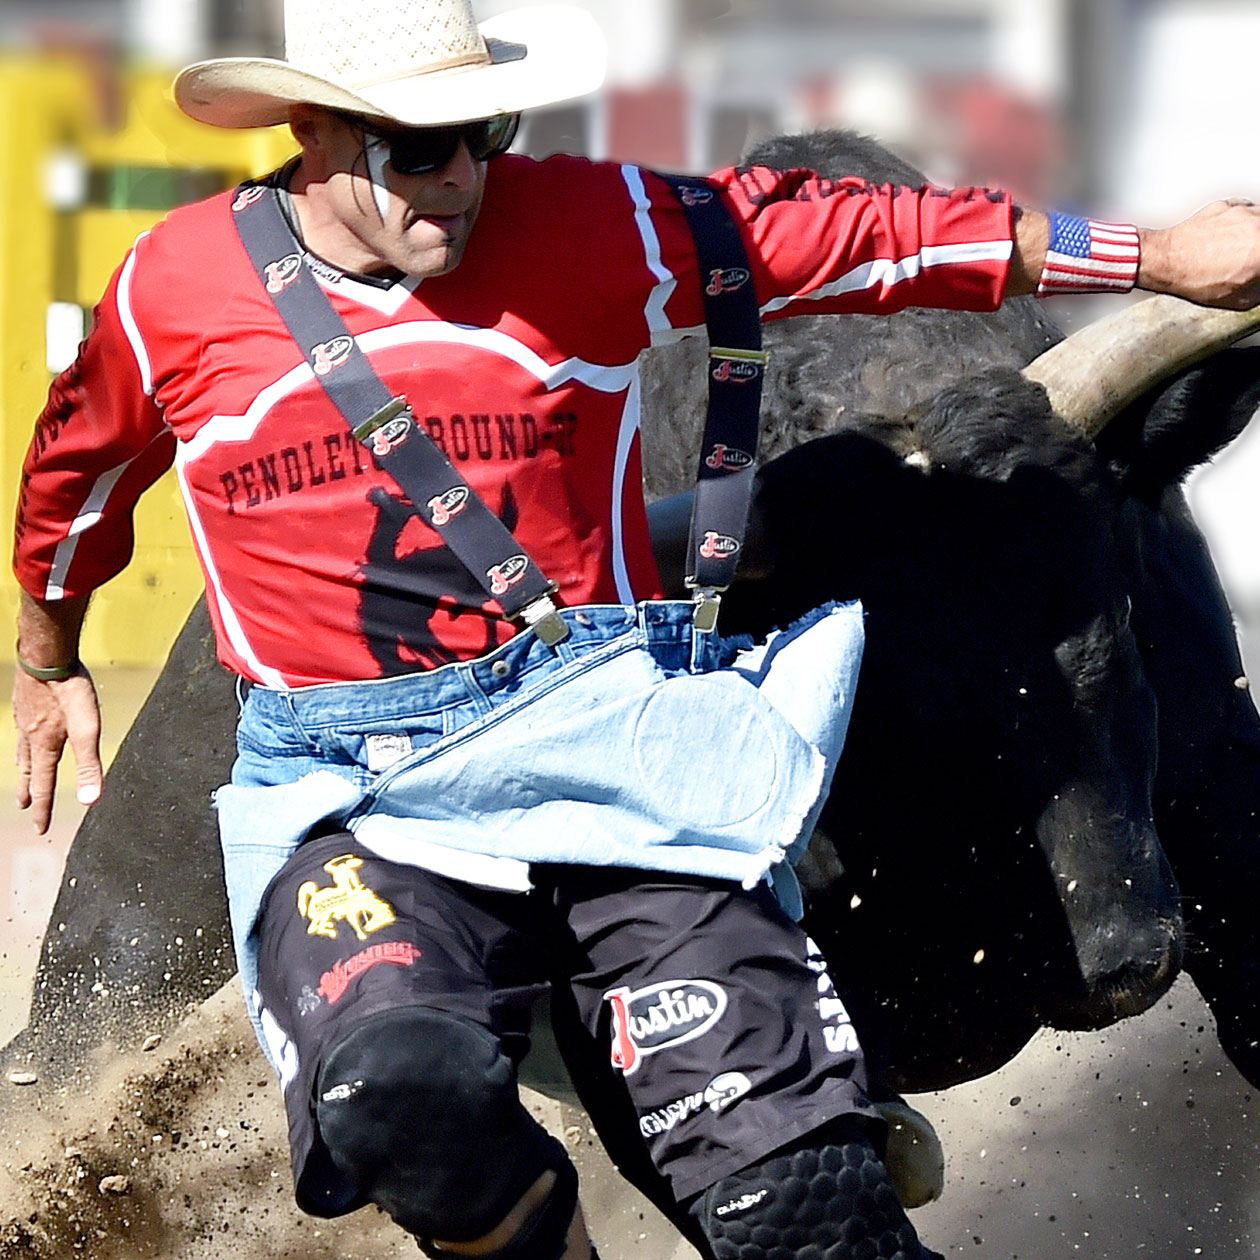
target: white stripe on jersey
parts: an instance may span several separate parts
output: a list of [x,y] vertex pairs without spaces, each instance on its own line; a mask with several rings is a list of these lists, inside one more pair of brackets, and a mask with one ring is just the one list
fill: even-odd
[[[627,468],[635,437],[640,427],[641,405],[641,376],[636,372],[629,388],[619,427],[613,474],[613,493],[611,503],[611,564],[619,601],[626,605],[635,603],[635,595],[628,570],[624,535],[626,481]],[[642,494],[642,487],[634,487],[634,493]]]
[[796,301],[819,301],[847,293],[859,292],[880,286],[890,287],[919,275],[922,271],[933,267],[989,261],[1004,261],[1012,255],[1013,243],[1010,239],[939,246],[926,246],[917,253],[898,260],[877,259],[857,267],[831,282],[811,291],[773,299],[761,307],[763,316],[779,311]]
[[[455,325],[439,321],[415,321],[367,331],[356,339],[366,355],[387,348],[425,344],[450,344],[472,346],[515,362],[550,391],[572,380],[604,393],[617,393],[628,388],[635,374],[635,363],[600,366],[574,357],[553,366],[523,344],[498,330]],[[218,414],[203,426],[191,440],[181,446],[183,462],[193,462],[216,444],[246,441],[252,437],[272,407],[302,385],[314,380],[313,367],[303,362],[260,392],[243,415]]]
[[651,202],[643,181],[643,172],[638,166],[622,164],[621,171],[635,208],[635,221],[643,244],[646,264],[657,282],[648,297],[645,307],[645,320],[654,345],[663,340],[669,340],[671,331],[665,308],[677,287],[677,280],[663,263],[659,237],[651,218]]
[[177,453],[176,468],[190,526],[225,633],[236,654],[251,667],[260,681],[272,688],[288,689],[288,684],[278,671],[261,663],[253,649],[234,609],[227,599],[206,538],[203,524],[195,509],[193,496],[187,482],[185,469],[187,460],[179,458],[184,453],[182,449]]
[[58,544],[51,563],[44,598],[48,600],[59,600],[65,597],[65,583],[81,537],[100,522],[107,502],[118,482],[128,468],[156,442],[167,437],[164,431],[154,437],[141,452],[102,474],[94,483],[84,503],[69,526],[66,537]]
[[126,336],[135,356],[144,392],[147,396],[152,397],[154,390],[150,358],[131,308],[131,282],[136,260],[136,249],[149,233],[145,232],[138,237],[122,268],[117,291],[119,317]]
[[46,585],[44,599],[59,600],[65,596],[65,582],[82,534],[99,523],[106,503],[116,484],[132,461],[128,460],[104,473],[94,482],[91,492],[70,525],[66,536],[58,545],[55,551]]

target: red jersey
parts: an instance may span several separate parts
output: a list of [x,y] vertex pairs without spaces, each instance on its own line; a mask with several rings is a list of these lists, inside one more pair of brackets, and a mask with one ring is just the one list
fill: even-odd
[[[367,679],[477,656],[509,637],[515,630],[347,429],[257,278],[232,222],[230,193],[174,212],[140,239],[110,284],[76,363],[55,381],[26,459],[17,521],[16,572],[25,589],[42,600],[84,595],[117,573],[130,558],[134,501],[174,460],[203,570],[221,661],[245,677],[277,687]],[[391,392],[406,395],[419,422],[558,587],[565,604],[631,602],[659,594],[641,489],[638,354],[647,347],[703,332],[701,279],[685,214],[663,180],[637,167],[556,156],[542,163],[510,154],[489,164],[483,205],[461,264],[446,276],[388,283],[347,275],[311,260],[333,304]],[[755,168],[712,177],[743,232],[764,319],[819,312],[887,313],[911,304],[991,311],[1001,302],[1012,249],[1012,206],[1007,196],[978,190],[898,189]]]

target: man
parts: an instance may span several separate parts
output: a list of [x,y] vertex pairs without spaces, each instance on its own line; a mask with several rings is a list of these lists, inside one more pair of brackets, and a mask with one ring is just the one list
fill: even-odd
[[[924,1257],[880,1158],[884,1137],[855,1034],[820,956],[769,893],[824,791],[844,722],[825,718],[806,730],[793,690],[848,701],[861,616],[830,609],[761,658],[740,657],[680,605],[661,602],[639,487],[636,356],[702,327],[701,271],[683,206],[665,181],[635,167],[507,156],[517,112],[594,89],[603,62],[597,34],[579,13],[544,8],[476,25],[466,0],[362,0],[349,15],[324,0],[288,0],[286,62],[232,58],[189,67],[176,82],[176,99],[191,116],[222,127],[290,124],[302,155],[260,186],[178,211],[139,241],[112,281],[76,365],[55,383],[26,463],[15,561],[23,589],[14,703],[19,730],[20,801],[46,829],[57,763],[67,739],[76,753],[81,801],[100,791],[97,701],[76,649],[89,593],[127,563],[133,502],[174,459],[206,578],[221,660],[248,682],[232,782],[217,797],[235,934],[250,1007],[285,1090],[298,1202],[322,1216],[377,1202],[430,1252],[543,1260],[591,1255],[568,1157],[521,1108],[514,1086],[534,1000],[551,982],[559,1036],[587,1104],[612,1142],[642,1134],[657,1195],[720,1257],[819,1246],[831,1257]],[[1260,215],[1247,203],[1219,203],[1172,230],[1144,232],[1015,208],[1002,193],[877,188],[757,169],[719,173],[710,184],[740,227],[761,315],[894,310],[912,303],[990,310],[1009,294],[1139,286],[1226,307],[1260,300]],[[507,617],[440,533],[471,501],[470,488],[556,585],[563,612]],[[390,393],[410,402],[359,442],[330,391],[358,347]],[[402,452],[428,437],[466,479],[444,494],[401,493],[393,433]],[[348,331],[303,349],[280,306],[310,274]],[[287,244],[256,266],[244,242],[261,205],[276,207]]]

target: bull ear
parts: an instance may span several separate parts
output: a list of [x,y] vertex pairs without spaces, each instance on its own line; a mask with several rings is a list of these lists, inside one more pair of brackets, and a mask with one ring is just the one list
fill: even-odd
[[1081,329],[1046,352],[1024,369],[1024,376],[1045,386],[1055,413],[1077,431],[1092,439],[1121,411],[1161,382],[1251,334],[1260,326],[1260,307],[1243,312],[1205,308],[1165,294],[1135,304]]
[[1187,473],[1237,438],[1260,407],[1260,346],[1225,351],[1189,370],[1125,408],[1095,440],[1100,453],[1118,470],[1131,492],[1145,498],[1157,498],[1166,488],[1180,483]]

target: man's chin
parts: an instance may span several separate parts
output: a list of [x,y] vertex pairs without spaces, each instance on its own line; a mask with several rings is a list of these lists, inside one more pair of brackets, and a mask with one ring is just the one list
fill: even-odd
[[467,242],[467,234],[463,232],[454,234],[437,231],[432,223],[420,220],[407,231],[400,253],[400,268],[410,275],[425,278],[446,274],[454,268],[462,258]]
[[452,242],[444,245],[409,251],[404,259],[400,259],[400,270],[413,278],[426,279],[447,274],[457,266],[463,255],[463,245]]

